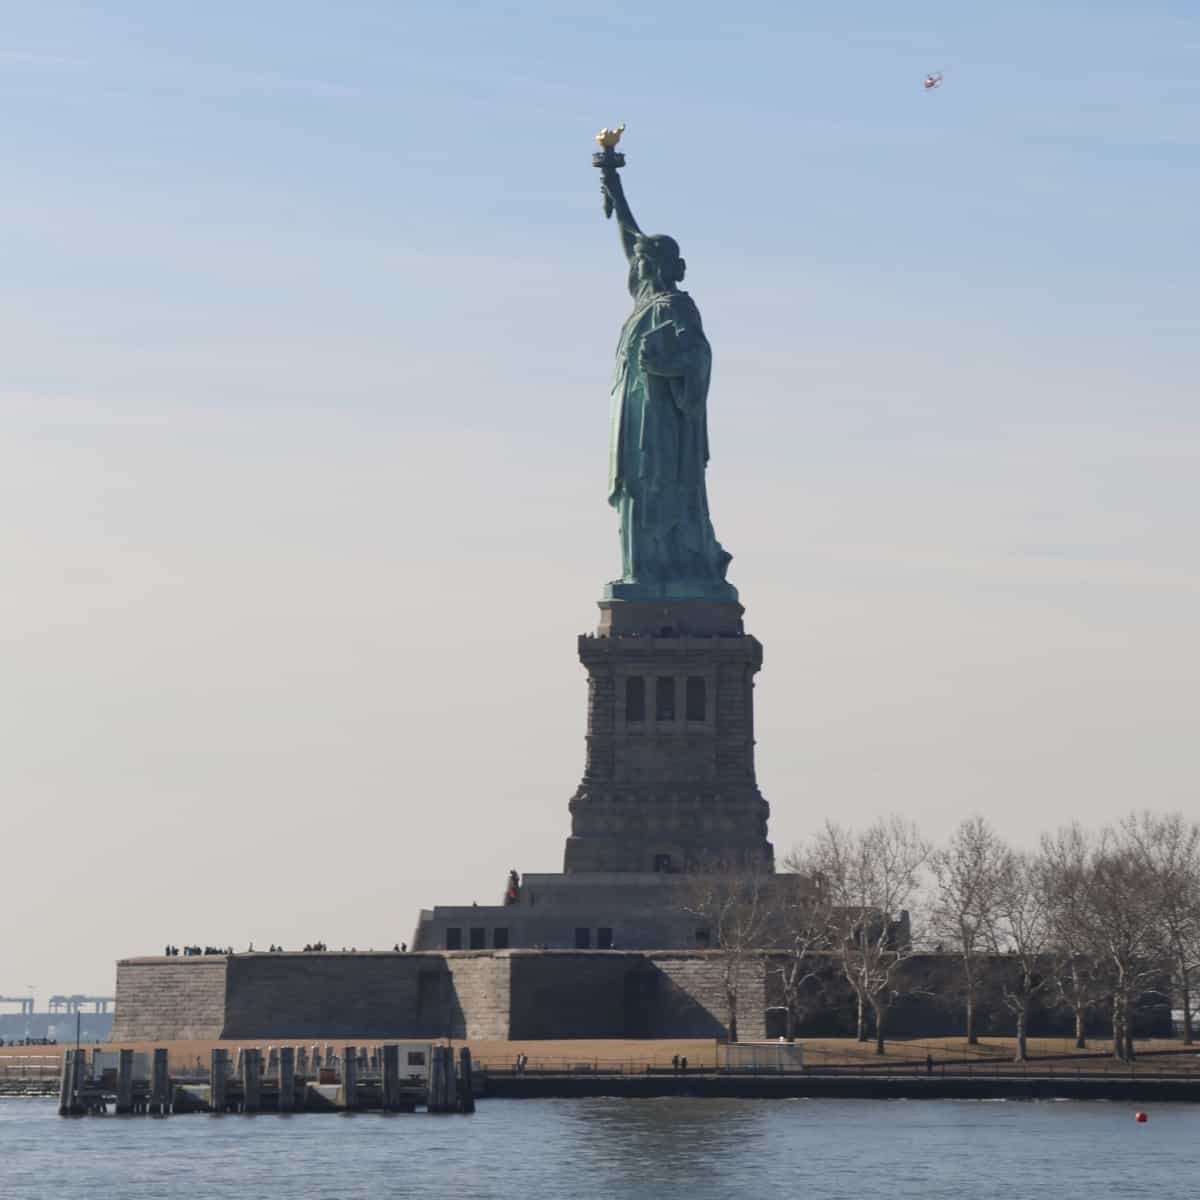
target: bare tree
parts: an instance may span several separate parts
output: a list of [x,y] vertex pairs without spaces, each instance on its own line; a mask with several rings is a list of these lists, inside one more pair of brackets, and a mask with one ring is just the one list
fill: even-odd
[[1173,986],[1182,1008],[1184,1045],[1194,1044],[1192,1017],[1193,978],[1200,967],[1200,825],[1185,821],[1181,814],[1157,815],[1144,811],[1128,817],[1121,823],[1122,840],[1138,858],[1152,882],[1153,894],[1152,900],[1158,921],[1163,955],[1170,963]]
[[955,831],[948,845],[932,854],[930,862],[934,879],[934,896],[930,914],[930,935],[954,946],[960,958],[963,975],[966,1012],[966,1033],[968,1044],[978,1044],[975,1017],[977,996],[985,963],[984,955],[992,938],[999,878],[1007,853],[1005,845],[983,818],[976,816],[964,820]]
[[776,892],[770,913],[771,945],[780,952],[780,961],[774,969],[779,978],[786,1014],[785,1036],[789,1042],[795,1039],[796,1020],[806,985],[818,978],[820,957],[830,952],[830,909],[827,889],[812,855],[794,851],[784,858],[783,874],[775,876]]
[[1086,1048],[1086,1019],[1089,1011],[1111,993],[1113,973],[1096,942],[1090,909],[1089,876],[1094,839],[1077,824],[1072,824],[1051,835],[1043,835],[1041,843],[1042,880],[1049,908],[1051,929],[1051,967],[1058,997],[1074,1016],[1076,1048]]
[[1132,1007],[1138,995],[1160,972],[1160,919],[1152,870],[1122,830],[1105,829],[1092,852],[1084,879],[1085,895],[1084,914],[1090,925],[1090,940],[1112,971],[1113,1056],[1127,1061],[1133,1058]]
[[731,1042],[738,1042],[738,1011],[740,991],[748,962],[763,948],[767,938],[769,918],[768,895],[769,876],[765,871],[717,861],[705,864],[697,873],[688,877],[683,890],[683,909],[705,923],[711,948],[719,952],[726,1005],[728,1037]]
[[885,1017],[892,998],[897,967],[913,953],[907,911],[930,851],[915,825],[897,816],[877,822],[863,832],[852,832],[829,822],[817,837],[811,858],[824,883],[829,907],[829,941],[857,1001],[857,1040],[866,1042],[866,1011],[869,1006],[875,1018],[876,1053],[885,1053]]
[[1002,965],[1001,996],[1016,1020],[1015,1061],[1024,1062],[1028,1058],[1027,1031],[1029,1010],[1033,998],[1050,983],[1047,955],[1052,936],[1048,894],[1044,882],[1044,865],[1028,855],[1008,851],[998,865],[994,898],[994,920],[987,932],[993,952],[1007,954],[1007,960]]

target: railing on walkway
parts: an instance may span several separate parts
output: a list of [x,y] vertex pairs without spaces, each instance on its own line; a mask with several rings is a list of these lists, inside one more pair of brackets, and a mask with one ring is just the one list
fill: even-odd
[[61,1073],[61,1055],[0,1055],[0,1080],[7,1081],[35,1080],[57,1080]]
[[911,1059],[837,1064],[810,1060],[804,1067],[790,1063],[728,1066],[705,1062],[688,1063],[686,1068],[659,1061],[624,1060],[530,1059],[522,1063],[493,1057],[476,1061],[483,1076],[519,1077],[688,1075],[755,1076],[797,1075],[846,1076],[865,1078],[1011,1079],[1032,1078],[1091,1079],[1126,1079],[1200,1082],[1200,1058],[1193,1067],[1088,1059],[1086,1063],[1034,1060],[1023,1063],[1001,1060],[982,1062],[934,1062],[931,1069],[927,1062]]

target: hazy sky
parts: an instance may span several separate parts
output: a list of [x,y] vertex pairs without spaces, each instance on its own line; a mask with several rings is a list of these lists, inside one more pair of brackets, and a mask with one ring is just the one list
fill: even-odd
[[[628,299],[615,229],[602,219],[591,137],[602,124],[628,122],[626,188],[643,227],[678,237],[712,344],[710,502],[765,663],[757,692],[760,777],[780,853],[832,816],[857,824],[899,809],[939,838],[963,815],[981,812],[1018,843],[1073,817],[1099,823],[1140,805],[1198,815],[1198,380],[1200,19],[1194,3],[497,3],[60,3],[0,3],[0,722],[0,993],[112,990],[114,959],[184,942],[385,947],[410,937],[421,905],[499,901],[507,870],[560,870],[569,798],[582,772],[585,688],[574,637],[594,627],[601,584],[619,571],[615,516],[604,504],[609,370]],[[940,67],[945,86],[925,94],[921,76]]]

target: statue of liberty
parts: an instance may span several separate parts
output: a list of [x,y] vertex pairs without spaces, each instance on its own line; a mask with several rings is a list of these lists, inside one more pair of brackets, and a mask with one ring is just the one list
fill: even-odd
[[621,244],[629,265],[628,286],[635,305],[621,330],[612,385],[608,501],[619,513],[623,576],[605,589],[609,599],[703,599],[737,602],[736,589],[724,579],[731,557],[716,539],[709,513],[705,482],[708,448],[706,407],[712,354],[694,301],[677,287],[684,277],[685,263],[676,240],[664,235],[644,236],[633,216],[617,171],[625,157],[614,150],[621,130],[603,131],[597,138],[604,150],[592,159],[601,170],[606,215],[616,214]]

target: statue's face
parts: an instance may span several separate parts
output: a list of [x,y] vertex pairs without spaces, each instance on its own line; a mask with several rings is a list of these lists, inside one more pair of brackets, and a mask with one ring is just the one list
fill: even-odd
[[649,285],[656,290],[668,290],[683,277],[683,266],[677,243],[665,235],[638,238],[634,245],[631,274],[639,287]]
[[652,283],[657,284],[661,282],[659,265],[646,243],[640,242],[635,246],[633,266],[635,277],[639,284]]

